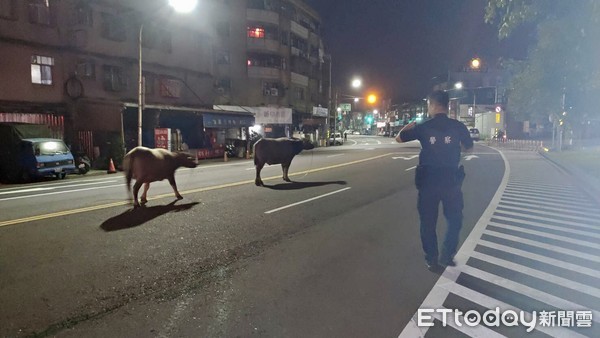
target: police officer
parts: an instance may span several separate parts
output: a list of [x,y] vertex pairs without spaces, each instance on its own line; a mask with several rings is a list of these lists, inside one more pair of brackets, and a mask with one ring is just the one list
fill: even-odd
[[[455,266],[454,256],[456,252],[462,221],[463,198],[461,187],[464,176],[464,168],[459,165],[461,154],[461,149],[470,150],[474,146],[468,130],[464,124],[447,116],[449,99],[448,94],[442,91],[434,91],[427,97],[428,111],[430,119],[419,125],[413,122],[405,126],[396,137],[396,141],[400,143],[419,139],[422,149],[419,156],[419,165],[416,170],[415,181],[418,191],[418,201],[417,206],[420,218],[420,232],[422,244],[428,269],[432,271],[440,271],[442,266]],[[440,201],[443,205],[443,210],[447,223],[447,229],[441,255],[439,257],[436,230],[436,226]]]

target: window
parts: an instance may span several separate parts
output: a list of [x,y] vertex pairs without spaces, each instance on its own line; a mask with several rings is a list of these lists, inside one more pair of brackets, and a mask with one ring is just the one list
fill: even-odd
[[155,27],[148,26],[147,29],[145,24],[142,36],[142,46],[146,48],[158,48],[162,50],[167,52],[171,52],[172,48],[172,42],[171,33],[163,29],[159,29]]
[[176,79],[168,78],[163,78],[161,79],[160,80],[160,95],[164,97],[177,98],[181,97],[181,81]]
[[95,62],[92,60],[79,60],[77,63],[76,74],[80,77],[84,78],[95,79]]
[[15,20],[17,19],[16,10],[16,0],[0,0],[0,19],[6,19]]
[[248,56],[247,65],[250,67],[254,66],[263,67],[282,69],[284,63],[284,59],[281,56],[268,54],[259,54],[253,53]]
[[78,5],[74,10],[72,18],[72,24],[77,25],[81,25],[91,27],[93,26],[93,12],[91,8],[87,6],[83,5]]
[[264,38],[265,36],[265,29],[262,27],[255,26],[253,27],[248,27],[247,34],[248,37],[253,38]]
[[126,40],[126,29],[124,21],[120,17],[107,13],[102,13],[102,33],[101,33],[103,37],[110,40],[122,42]]
[[104,81],[104,86],[105,90],[110,91],[122,91],[127,89],[128,84],[122,68],[117,66],[103,65]]
[[280,83],[276,82],[263,82],[263,95],[266,96],[282,96],[281,86]]
[[221,78],[216,82],[217,92],[220,94],[226,94],[230,93],[231,89],[231,79],[227,78]]
[[231,63],[230,58],[230,53],[226,51],[221,51],[217,53],[217,64],[225,65],[229,65]]
[[52,17],[53,12],[50,0],[29,0],[28,8],[29,14],[29,19],[31,23],[43,25],[54,25],[53,15]]
[[37,84],[48,85],[52,85],[52,68],[54,65],[54,58],[50,57],[42,56],[32,56],[31,63],[31,73],[32,83]]

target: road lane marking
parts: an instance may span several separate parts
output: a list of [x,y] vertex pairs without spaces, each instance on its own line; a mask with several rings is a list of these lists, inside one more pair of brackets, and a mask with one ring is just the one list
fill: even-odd
[[415,166],[405,169],[405,171],[409,171],[414,169],[417,167]]
[[407,157],[405,156],[400,156],[392,157],[392,159],[398,159],[411,160],[418,157],[420,155],[416,154],[418,155],[412,155]]
[[342,156],[346,154],[342,153],[341,154],[329,155],[326,157],[328,158],[340,156]]
[[42,187],[38,188],[31,188],[19,190],[1,191],[0,190],[0,195],[13,194],[18,193],[31,192],[35,192],[51,190],[56,189],[54,188],[45,188]]
[[269,214],[282,210],[298,205],[306,203],[315,200],[332,195],[338,193],[351,189],[351,187],[348,187],[328,193],[311,198],[301,201],[284,206],[283,206],[279,208],[273,209],[265,212],[265,214]]
[[[99,184],[116,182],[116,180],[106,180],[104,181],[98,181],[91,183],[85,183],[68,185],[64,185],[52,187],[27,188],[26,189],[16,190],[4,191],[0,191],[0,195],[14,194],[19,193],[31,192],[44,191],[53,190],[61,188],[69,188],[81,186],[86,186]],[[27,195],[32,197],[40,195]],[[0,199],[1,202],[4,199]]]
[[51,195],[68,193],[75,192],[90,190],[99,189],[109,188],[112,187],[125,186],[124,182],[123,184],[110,185],[97,187],[93,187],[82,189],[65,190],[61,191],[51,192],[32,195],[17,196],[13,197],[1,198],[0,201],[4,201],[20,199],[31,198]]
[[[59,217],[104,209],[121,206],[131,205],[131,201],[123,201],[75,209],[51,213],[4,221],[0,221],[0,227]],[[297,176],[305,174],[333,169],[383,158],[398,153],[387,153],[385,154],[371,157],[359,160],[303,171],[296,173],[290,173],[289,176]],[[255,180],[250,180],[242,181],[219,185],[183,191],[179,191],[183,195],[208,191],[250,184],[254,184]],[[149,201],[161,199],[168,197],[173,197],[173,192],[167,194],[163,194],[148,198]],[[280,176],[270,176],[272,177],[263,178],[262,181],[280,179]]]

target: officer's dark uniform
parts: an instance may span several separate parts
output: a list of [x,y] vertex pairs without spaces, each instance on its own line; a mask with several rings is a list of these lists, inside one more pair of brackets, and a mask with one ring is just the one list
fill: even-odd
[[436,231],[439,203],[443,202],[443,210],[448,226],[440,259],[441,264],[451,264],[457,248],[459,233],[462,226],[462,220],[463,198],[461,188],[464,171],[459,165],[461,154],[461,144],[468,149],[473,148],[473,142],[465,125],[457,120],[451,119],[444,113],[439,113],[429,120],[408,130],[403,130],[400,134],[400,139],[404,142],[415,140],[419,140],[422,147],[419,158],[419,165],[416,171],[415,183],[419,192],[418,201],[418,209],[420,217],[420,228],[421,238],[426,260],[429,265],[437,265],[438,259],[438,249]]

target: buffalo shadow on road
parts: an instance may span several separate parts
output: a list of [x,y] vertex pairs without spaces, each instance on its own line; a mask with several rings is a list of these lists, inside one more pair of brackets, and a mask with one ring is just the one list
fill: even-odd
[[141,207],[130,209],[116,216],[110,218],[103,222],[100,226],[106,232],[126,229],[135,227],[145,223],[155,218],[170,212],[178,212],[191,209],[200,202],[194,202],[182,204],[176,204],[177,200],[176,200],[166,205],[161,205],[149,207]]
[[307,182],[291,181],[289,182],[271,185],[264,184],[263,186],[270,189],[277,190],[294,190],[307,188],[314,187],[329,185],[345,185],[348,183],[345,181],[333,181],[311,182]]

